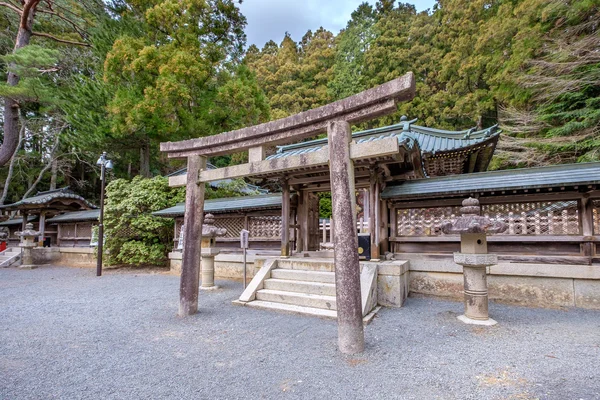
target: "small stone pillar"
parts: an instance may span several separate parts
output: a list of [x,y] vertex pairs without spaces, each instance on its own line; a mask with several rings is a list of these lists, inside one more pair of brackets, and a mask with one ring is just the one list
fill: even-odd
[[35,237],[39,236],[40,232],[33,230],[33,224],[27,223],[24,231],[15,233],[17,236],[21,237],[21,243],[18,245],[23,249],[22,256],[22,264],[19,268],[28,269],[33,269],[38,267],[33,264],[33,257],[32,248],[37,247],[37,243],[34,241]]
[[454,254],[454,262],[463,266],[465,313],[457,318],[467,324],[486,325],[496,325],[496,321],[489,318],[488,307],[487,267],[497,264],[497,255],[487,253],[487,234],[504,232],[508,226],[502,222],[493,222],[489,218],[481,216],[479,201],[473,197],[462,201],[461,215],[454,223],[448,222],[442,227],[443,233],[459,233],[461,237],[461,251]]
[[214,225],[215,220],[213,214],[206,214],[204,217],[204,222],[202,228],[201,259],[201,284],[200,289],[205,290],[213,290],[218,288],[214,283],[214,270],[215,256],[220,253],[216,246],[216,237],[223,236],[227,233],[226,228],[219,228]]

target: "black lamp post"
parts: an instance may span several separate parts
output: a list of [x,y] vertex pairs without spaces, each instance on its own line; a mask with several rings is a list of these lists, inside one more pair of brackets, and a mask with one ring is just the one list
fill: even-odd
[[105,197],[105,177],[106,169],[112,169],[113,167],[112,161],[106,158],[106,152],[103,152],[99,159],[98,159],[97,163],[101,168],[101,186],[100,207],[100,211],[98,231],[98,243],[97,266],[96,275],[101,277],[102,273],[103,240],[104,238],[103,231],[104,201]]

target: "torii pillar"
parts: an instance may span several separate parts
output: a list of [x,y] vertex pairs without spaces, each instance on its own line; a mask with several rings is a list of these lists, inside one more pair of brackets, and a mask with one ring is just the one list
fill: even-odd
[[332,202],[332,216],[335,221],[333,229],[337,319],[338,323],[338,347],[342,353],[351,354],[361,353],[364,349],[364,334],[362,316],[360,279],[360,271],[356,217],[354,164],[350,156],[351,128],[347,121],[333,121],[328,124],[328,139],[330,159],[330,175]]
[[198,184],[199,173],[206,168],[206,157],[193,155],[188,157],[187,170],[186,198],[184,220],[184,238],[182,257],[182,268],[180,284],[180,302],[178,316],[188,316],[197,313],[198,309],[199,275],[200,271],[202,230],[204,219],[204,209],[205,183]]

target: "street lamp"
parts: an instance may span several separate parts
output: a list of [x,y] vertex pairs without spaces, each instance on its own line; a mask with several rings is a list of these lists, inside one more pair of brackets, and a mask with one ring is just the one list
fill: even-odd
[[106,152],[104,151],[97,161],[97,165],[101,167],[101,177],[100,175],[101,183],[100,212],[99,220],[98,233],[98,243],[97,266],[96,275],[101,277],[102,273],[103,240],[104,238],[103,231],[104,201],[105,195],[105,175],[106,169],[112,169],[113,165],[112,161],[106,158]]

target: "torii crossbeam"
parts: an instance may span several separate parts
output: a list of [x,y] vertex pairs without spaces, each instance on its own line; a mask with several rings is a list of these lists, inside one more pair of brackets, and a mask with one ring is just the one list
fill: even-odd
[[[345,353],[358,353],[364,350],[360,285],[360,268],[357,250],[358,244],[354,207],[355,196],[353,160],[357,159],[397,154],[399,145],[395,138],[384,139],[375,146],[370,143],[352,144],[350,125],[366,121],[395,112],[397,102],[411,100],[415,93],[414,75],[410,72],[403,76],[371,89],[330,104],[285,118],[212,136],[176,142],[161,143],[161,150],[171,158],[187,158],[187,176],[170,177],[170,186],[187,186],[184,222],[184,242],[180,291],[179,316],[195,314],[198,309],[198,294],[205,183],[221,179],[258,175],[263,175],[267,172],[284,172],[298,167],[329,166],[331,179],[334,226],[334,254],[338,324],[338,342],[340,350]],[[296,142],[325,132],[328,134],[328,147],[322,150],[283,159],[265,160],[265,146]],[[207,157],[234,153],[246,150],[249,152],[249,163],[212,170],[206,170]],[[289,221],[283,214],[282,232],[288,231]],[[289,195],[283,194],[283,208],[289,208]],[[289,193],[289,186],[284,185],[284,192]]]

